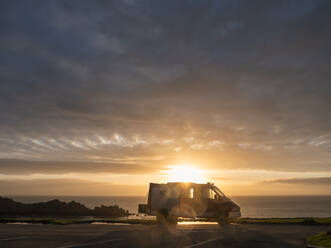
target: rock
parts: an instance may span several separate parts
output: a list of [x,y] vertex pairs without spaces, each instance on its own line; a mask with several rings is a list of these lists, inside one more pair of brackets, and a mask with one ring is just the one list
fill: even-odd
[[55,199],[47,202],[43,202],[30,204],[25,204],[12,200],[12,199],[0,197],[0,215],[7,216],[96,216],[113,217],[117,217],[128,216],[129,212],[117,206],[107,206],[95,207],[94,209],[90,209],[79,203],[74,201],[68,203]]

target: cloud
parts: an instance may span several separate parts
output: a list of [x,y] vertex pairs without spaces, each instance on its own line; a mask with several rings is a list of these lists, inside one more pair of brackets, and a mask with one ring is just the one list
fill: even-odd
[[278,179],[265,181],[262,183],[273,184],[316,184],[323,184],[327,185],[331,184],[331,177],[320,177],[316,178],[294,178],[282,179]]
[[9,196],[18,195],[24,195],[29,196],[33,195],[52,196],[74,196],[89,196],[87,195],[96,196],[100,196],[111,195],[115,196],[132,195],[145,195],[147,191],[147,186],[135,185],[121,185],[109,183],[99,182],[93,182],[85,180],[69,179],[49,179],[19,180],[0,180],[0,194]]
[[[165,165],[191,158],[208,168],[224,167],[233,169],[252,168],[299,171],[310,170],[330,170],[330,156],[331,124],[330,51],[331,33],[329,28],[331,4],[327,1],[282,1],[273,3],[257,1],[142,1],[95,1],[91,2],[65,1],[37,1],[32,4],[13,1],[0,3],[0,84],[0,158],[27,160],[1,162],[3,173],[13,173],[99,171],[113,171],[117,173],[140,173],[156,170]],[[184,140],[190,137],[194,138],[190,145]],[[65,162],[56,162],[61,158]]]
[[234,180],[230,178],[216,177],[218,178],[211,178],[211,180],[220,181]]
[[159,168],[157,167],[153,167],[144,165],[125,163],[94,162],[78,161],[38,161],[11,159],[0,159],[1,173],[9,175],[12,174],[20,175],[24,174],[29,175],[38,173],[45,174],[56,174],[79,173],[102,173],[125,174],[146,174],[158,172]]

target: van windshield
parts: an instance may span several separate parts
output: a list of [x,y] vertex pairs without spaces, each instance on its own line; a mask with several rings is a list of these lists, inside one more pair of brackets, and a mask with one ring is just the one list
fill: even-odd
[[223,196],[221,195],[216,191],[212,188],[207,187],[205,188],[204,188],[202,192],[203,198],[213,199],[217,199]]
[[219,196],[227,198],[225,194],[218,188],[215,186],[213,186],[213,191],[214,189],[216,193],[217,192]]

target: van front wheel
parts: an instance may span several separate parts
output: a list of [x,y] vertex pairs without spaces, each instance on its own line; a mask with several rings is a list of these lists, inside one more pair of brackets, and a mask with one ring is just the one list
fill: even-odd
[[222,226],[230,224],[231,221],[228,217],[224,216],[220,216],[217,221],[220,226]]

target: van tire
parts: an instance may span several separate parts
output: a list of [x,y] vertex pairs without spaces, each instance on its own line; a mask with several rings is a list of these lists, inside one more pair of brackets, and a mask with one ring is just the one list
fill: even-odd
[[219,217],[217,221],[220,226],[222,226],[229,225],[231,222],[228,218],[224,217]]
[[169,214],[168,210],[161,210],[156,214],[156,218],[158,222],[160,225],[164,225],[169,224],[176,225],[178,221],[178,217],[172,214]]
[[222,215],[221,213],[217,219],[218,224],[221,226],[229,225],[231,223],[231,219],[229,217],[227,213],[222,213]]

